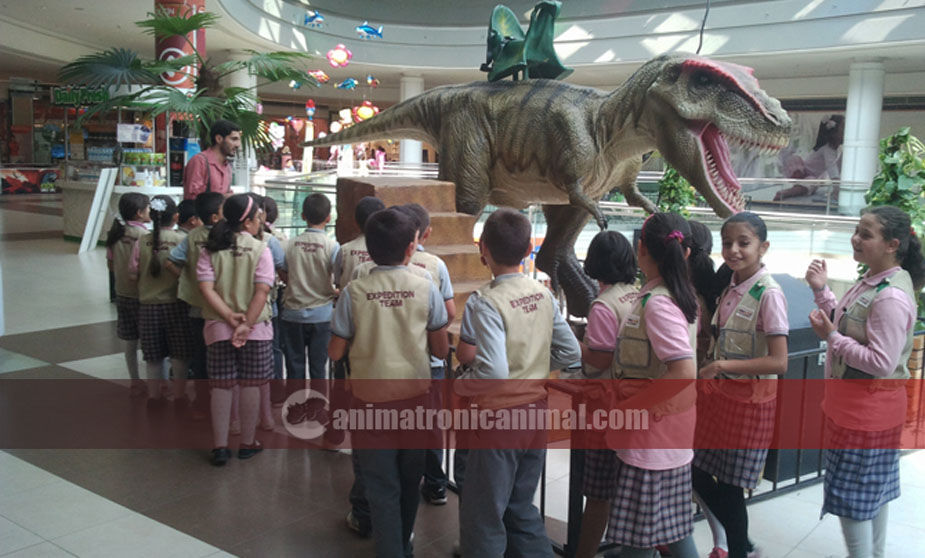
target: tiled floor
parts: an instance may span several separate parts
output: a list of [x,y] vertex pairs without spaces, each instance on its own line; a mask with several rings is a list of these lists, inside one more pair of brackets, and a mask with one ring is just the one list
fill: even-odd
[[[347,532],[343,522],[352,475],[347,455],[303,448],[268,450],[249,462],[234,460],[220,471],[209,466],[204,449],[26,449],[27,443],[0,453],[0,557],[215,556],[372,556],[372,544]],[[115,309],[109,304],[104,255],[100,248],[77,256],[77,245],[51,233],[61,230],[60,203],[53,198],[32,197],[19,201],[0,200],[0,283],[3,289],[0,346],[0,379],[125,379],[122,355],[114,334]],[[820,483],[750,506],[752,535],[767,557],[814,558],[845,553],[837,520],[829,516],[819,520],[822,489]],[[902,497],[891,505],[888,557],[920,557],[925,528],[920,508],[925,501],[925,452],[916,452],[902,458]],[[437,508],[422,503],[416,527],[416,557],[448,557],[457,535],[456,498],[451,494],[449,505]],[[562,540],[568,490],[568,454],[564,450],[549,451],[546,491],[548,526],[552,537]],[[116,395],[97,412],[107,428],[127,428],[145,420],[144,408],[128,400],[121,383],[103,382]],[[48,407],[50,429],[64,430],[62,423],[85,418],[54,414],[70,407],[66,392],[38,403]],[[697,522],[694,536],[703,557],[713,545],[705,522]],[[0,389],[0,438],[8,440],[15,434],[4,430],[3,412],[18,404]],[[203,438],[202,444],[208,447],[208,427],[203,423],[183,427],[187,436]]]

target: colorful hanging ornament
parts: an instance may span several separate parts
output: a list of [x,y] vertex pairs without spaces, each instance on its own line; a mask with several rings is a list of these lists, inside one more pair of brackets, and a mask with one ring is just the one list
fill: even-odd
[[335,121],[330,123],[329,129],[331,133],[335,133],[339,132],[343,129],[343,125],[339,122]]
[[352,114],[354,122],[360,122],[373,117],[379,112],[379,108],[371,103],[370,101],[366,100],[361,105],[352,107]]
[[337,68],[342,67],[346,67],[349,63],[353,53],[342,44],[338,44],[333,49],[329,50],[326,56],[331,66]]
[[317,10],[307,10],[304,17],[303,25],[313,28],[319,28],[323,27],[324,20],[324,16]]
[[383,39],[382,31],[384,27],[380,26],[377,28],[368,24],[368,21],[364,21],[363,25],[359,25],[355,28],[361,39]]
[[307,73],[312,77],[322,84],[327,83],[331,78],[322,70],[315,70]]
[[366,78],[367,85],[372,88],[376,88],[380,85],[380,81],[378,79],[371,75],[367,75]]
[[305,105],[305,109],[308,120],[312,120],[315,113],[316,109],[315,103],[313,99],[309,99]]
[[358,80],[354,78],[348,78],[343,81],[335,85],[336,88],[341,89],[351,90],[355,89],[358,85]]
[[301,87],[302,83],[301,81],[293,80],[292,79],[289,83],[289,87],[295,90],[299,89]]

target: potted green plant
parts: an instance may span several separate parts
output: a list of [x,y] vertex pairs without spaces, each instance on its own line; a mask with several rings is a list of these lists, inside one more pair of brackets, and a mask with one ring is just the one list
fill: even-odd
[[[116,108],[127,108],[141,112],[146,117],[155,117],[164,113],[181,114],[199,137],[206,140],[211,123],[218,119],[229,119],[241,126],[244,143],[251,148],[257,148],[269,141],[261,117],[255,109],[257,103],[256,88],[266,83],[294,80],[308,86],[321,86],[300,64],[310,57],[303,52],[266,52],[248,51],[249,58],[216,64],[194,50],[194,54],[171,60],[145,60],[137,52],[124,48],[114,47],[104,51],[84,56],[64,66],[58,75],[62,81],[96,87],[109,88],[115,92],[108,100],[90,106],[80,122]],[[197,30],[214,26],[220,16],[206,12],[185,16],[171,16],[164,9],[159,9],[135,25],[159,39],[180,36],[189,42],[189,34]],[[195,91],[188,93],[162,83],[159,75],[165,72],[182,72],[191,64],[198,66]],[[231,73],[247,70],[261,81],[253,88],[222,87],[221,80]]]
[[681,176],[679,172],[665,162],[666,169],[662,177],[658,182],[659,191],[656,205],[660,211],[680,213],[685,218],[690,218],[689,206],[696,205],[702,198],[688,181]]
[[[880,170],[875,176],[864,199],[868,206],[891,205],[901,209],[909,214],[913,228],[920,239],[925,238],[925,184],[925,144],[915,136],[911,135],[909,127],[903,127],[894,134],[881,139],[879,152]],[[925,294],[919,292],[918,307],[921,328],[925,327]]]

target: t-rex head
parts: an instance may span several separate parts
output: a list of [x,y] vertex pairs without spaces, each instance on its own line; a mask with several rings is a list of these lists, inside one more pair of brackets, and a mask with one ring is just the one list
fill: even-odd
[[[698,190],[718,215],[724,217],[744,209],[740,185],[732,169],[727,142],[731,141],[748,148],[770,153],[777,151],[788,144],[791,120],[777,99],[770,97],[760,88],[751,68],[688,54],[658,57],[645,65],[656,65],[652,83],[645,92],[644,104],[653,124],[652,132],[658,149],[667,161]],[[648,73],[645,66],[639,72]]]

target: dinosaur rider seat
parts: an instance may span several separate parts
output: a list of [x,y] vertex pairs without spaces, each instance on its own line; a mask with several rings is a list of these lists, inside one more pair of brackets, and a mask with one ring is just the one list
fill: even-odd
[[553,45],[554,31],[554,23],[561,7],[561,2],[544,0],[536,5],[531,15],[530,24],[525,34],[522,29],[514,12],[505,6],[499,5],[493,9],[488,31],[486,63],[482,64],[480,69],[489,73],[488,80],[493,82],[511,75],[516,81],[519,75],[524,79],[536,78],[563,79],[572,73],[572,69],[564,67],[559,60]]

